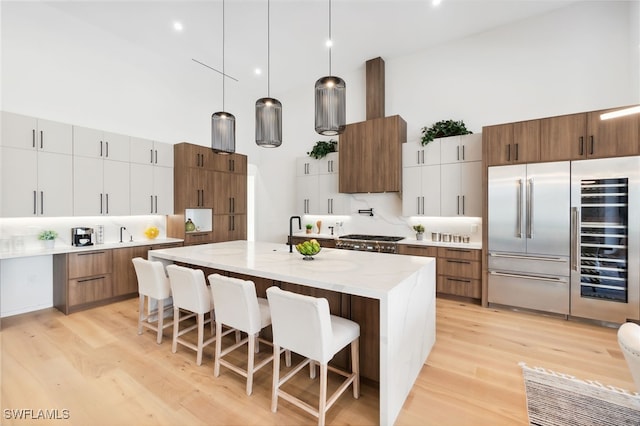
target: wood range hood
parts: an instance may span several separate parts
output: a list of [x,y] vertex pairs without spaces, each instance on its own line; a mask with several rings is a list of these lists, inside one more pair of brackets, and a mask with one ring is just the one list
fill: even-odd
[[398,115],[385,117],[385,67],[384,60],[379,57],[366,61],[366,121],[349,124],[339,138],[339,193],[368,193],[401,192],[402,186],[402,143],[406,142],[407,127],[405,121]]

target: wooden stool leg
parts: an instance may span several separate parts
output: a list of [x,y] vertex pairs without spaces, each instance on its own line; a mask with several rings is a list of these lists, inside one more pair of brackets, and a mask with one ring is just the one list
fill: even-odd
[[273,347],[274,352],[273,365],[273,371],[272,394],[272,398],[271,411],[275,413],[277,410],[277,403],[279,384],[280,357],[280,347],[274,344]]
[[327,387],[327,377],[328,371],[327,364],[320,363],[320,386],[319,409],[319,417],[318,426],[324,426],[325,422],[326,409]]
[[219,377],[220,367],[221,350],[222,340],[221,336],[222,332],[222,325],[220,322],[216,322],[216,334],[215,351],[214,374],[215,377]]
[[247,395],[251,395],[253,382],[254,369],[255,347],[255,343],[257,339],[252,336],[248,336],[248,357],[247,374],[247,378],[246,391]]
[[139,296],[139,311],[138,330],[138,334],[141,335],[143,330],[142,329],[142,323],[144,316],[144,304],[145,306],[144,300],[145,296],[141,293]]
[[178,307],[174,307],[174,321],[173,326],[172,347],[172,352],[176,354],[177,348],[177,343],[179,328],[179,321],[180,315]]
[[359,338],[356,338],[351,344],[351,352],[352,372],[356,375],[353,383],[353,394],[354,398],[358,399],[360,390],[359,357]]
[[157,331],[157,343],[161,345],[163,335],[164,313],[164,300],[158,300],[158,307],[157,312],[158,310]]
[[203,346],[204,336],[204,314],[198,314],[197,319],[198,332],[197,351],[197,365],[201,365],[202,361]]

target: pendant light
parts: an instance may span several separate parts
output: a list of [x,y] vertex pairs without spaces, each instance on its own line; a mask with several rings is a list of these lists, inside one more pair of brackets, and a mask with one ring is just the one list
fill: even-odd
[[255,118],[256,122],[255,133],[255,139],[258,146],[271,148],[280,146],[282,142],[282,104],[276,99],[270,97],[270,0],[267,0],[267,6],[268,52],[267,81],[268,79],[268,96],[257,100],[255,107]]
[[225,4],[224,0],[222,2],[222,77],[223,81],[222,94],[222,111],[214,113],[211,118],[212,130],[212,141],[211,146],[212,150],[221,153],[235,153],[235,116],[227,112],[224,112],[225,94],[225,78],[226,78],[224,61],[225,21]]
[[315,129],[318,134],[329,136],[334,136],[343,132],[346,127],[346,83],[339,77],[331,76],[331,46],[332,42],[331,33],[331,0],[329,0],[329,75],[318,79],[315,84]]

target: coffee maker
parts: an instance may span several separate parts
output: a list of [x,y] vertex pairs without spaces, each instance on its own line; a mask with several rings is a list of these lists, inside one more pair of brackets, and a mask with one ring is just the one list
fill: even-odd
[[78,247],[85,246],[89,246],[93,245],[93,238],[94,232],[93,228],[83,227],[76,227],[71,229],[71,239],[72,245]]

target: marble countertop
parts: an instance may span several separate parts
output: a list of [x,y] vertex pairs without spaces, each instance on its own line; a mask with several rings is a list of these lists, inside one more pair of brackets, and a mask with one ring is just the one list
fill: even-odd
[[[482,241],[466,243],[438,242],[431,241],[425,234],[425,239],[420,241],[416,240],[415,238],[409,237],[403,239],[397,242],[397,244],[414,245],[434,246],[439,247],[459,248],[476,249],[482,249]],[[334,235],[313,233],[309,234],[303,233],[295,233],[293,237],[300,237],[310,239],[314,238],[319,239],[331,239],[336,240],[340,237]]]
[[149,240],[149,239],[122,242],[110,242],[102,244],[97,244],[90,246],[77,247],[57,242],[54,248],[48,249],[41,247],[36,247],[32,248],[28,247],[23,250],[15,251],[0,252],[0,260],[5,259],[52,255],[59,254],[81,252],[89,251],[113,249],[129,247],[183,242],[183,239],[169,238],[158,239]]
[[409,256],[399,256],[392,254],[374,253],[325,248],[310,261],[305,261],[295,250],[290,254],[287,244],[241,241],[228,242],[154,250],[150,251],[148,256],[158,259],[181,262],[276,280],[378,299],[385,296],[400,283],[436,259],[427,257]]

